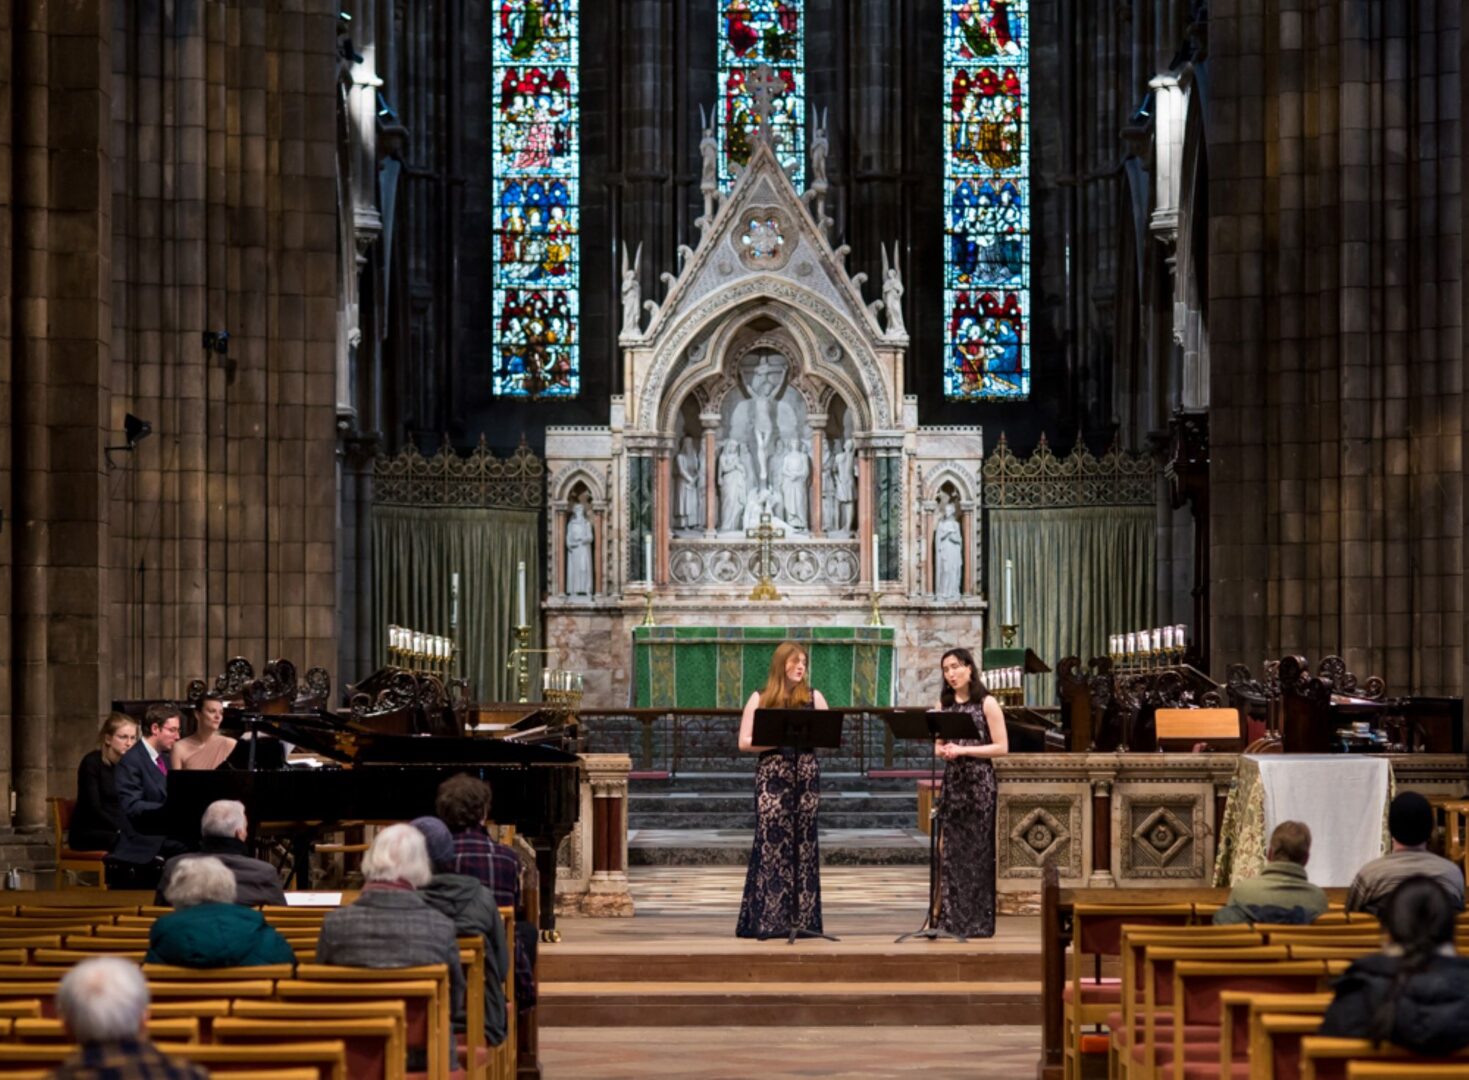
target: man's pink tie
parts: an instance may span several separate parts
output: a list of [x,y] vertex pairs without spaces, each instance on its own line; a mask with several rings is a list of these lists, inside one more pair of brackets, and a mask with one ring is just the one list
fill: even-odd
[[169,770],[168,760],[160,755],[156,760],[157,766],[162,773],[167,774]]

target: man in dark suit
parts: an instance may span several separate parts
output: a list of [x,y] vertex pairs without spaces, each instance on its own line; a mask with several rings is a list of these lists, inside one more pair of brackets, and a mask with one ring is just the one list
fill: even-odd
[[[286,900],[278,871],[269,863],[251,856],[247,845],[248,823],[244,804],[233,800],[217,800],[208,806],[201,819],[200,830],[201,836],[200,853],[217,857],[233,873],[237,886],[235,902],[244,906],[271,905],[284,905]],[[170,881],[181,860],[191,856],[175,855],[164,864],[154,904],[167,905],[165,895]]]
[[176,706],[159,703],[148,708],[143,726],[143,736],[114,766],[117,793],[124,819],[121,835],[109,859],[109,885],[137,888],[154,886],[158,879],[160,854],[171,855],[183,849],[158,832],[158,813],[166,803],[169,753],[180,735],[180,713]]

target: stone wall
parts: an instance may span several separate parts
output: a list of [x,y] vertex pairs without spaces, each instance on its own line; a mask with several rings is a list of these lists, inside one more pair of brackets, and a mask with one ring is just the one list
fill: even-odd
[[1217,0],[1211,6],[1209,34],[1213,82],[1208,111],[1210,189],[1209,281],[1213,668],[1293,652],[1343,654],[1354,672],[1383,675],[1391,692],[1462,693],[1464,618],[1463,411],[1460,4],[1447,0],[1410,5],[1343,0],[1322,4]]
[[[0,784],[19,791],[17,823],[40,825],[47,793],[70,793],[75,767],[113,697],[178,696],[189,678],[212,674],[233,654],[331,665],[335,639],[333,355],[336,329],[334,60],[336,5],[317,0],[56,4],[29,0],[0,10],[0,66],[0,490],[9,492],[0,543],[0,718]],[[153,433],[132,451],[117,451],[128,412],[151,422]],[[204,330],[229,330],[228,355],[204,352]]]

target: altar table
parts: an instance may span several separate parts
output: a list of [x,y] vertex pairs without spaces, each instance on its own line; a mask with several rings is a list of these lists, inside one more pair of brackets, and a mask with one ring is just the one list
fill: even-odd
[[820,690],[831,707],[886,707],[895,704],[895,629],[891,627],[737,627],[639,626],[633,631],[634,708],[742,708],[750,693],[764,687],[775,647],[786,639],[798,641],[808,649],[811,686]]
[[1348,886],[1361,866],[1386,852],[1386,813],[1393,776],[1391,764],[1385,757],[1334,754],[1242,755],[1228,796],[1214,872],[1214,885],[1223,886],[1257,875],[1266,863],[1268,837],[1281,821],[1302,820],[1312,831],[1311,857],[1306,868],[1309,880],[1322,887]]

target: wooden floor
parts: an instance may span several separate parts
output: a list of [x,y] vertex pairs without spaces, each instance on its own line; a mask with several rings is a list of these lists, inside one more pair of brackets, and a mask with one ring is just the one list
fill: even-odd
[[541,1046],[548,1080],[678,1077],[1010,1077],[1033,1070],[1039,1046],[1039,926],[1034,917],[1001,917],[994,939],[967,942],[893,941],[922,922],[927,886],[925,867],[826,867],[822,872],[825,929],[841,941],[757,942],[732,936],[744,877],[743,867],[635,867],[632,876],[635,916],[630,919],[561,919],[562,943],[541,947]]

